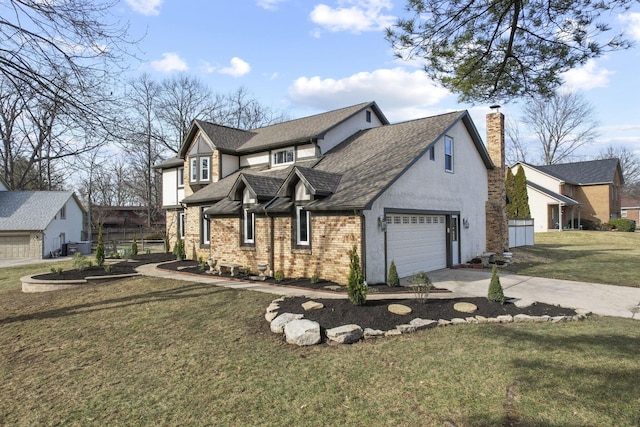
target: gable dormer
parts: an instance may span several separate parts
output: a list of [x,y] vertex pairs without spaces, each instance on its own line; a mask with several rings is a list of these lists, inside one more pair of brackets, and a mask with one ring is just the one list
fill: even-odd
[[[188,183],[194,192],[212,182],[217,181],[218,177],[217,162],[218,154],[213,144],[209,142],[205,136],[200,131],[196,136],[189,150],[185,159],[185,178],[188,178]],[[217,167],[212,167],[215,161]]]

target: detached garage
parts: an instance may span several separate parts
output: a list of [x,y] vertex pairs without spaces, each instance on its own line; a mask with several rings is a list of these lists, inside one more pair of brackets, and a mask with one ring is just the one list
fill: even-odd
[[82,240],[84,225],[84,210],[74,193],[70,192],[46,191],[9,191],[0,187],[0,259],[40,259],[58,254],[63,244],[69,242],[78,242]]
[[446,217],[442,215],[387,215],[387,259],[389,264],[394,261],[400,277],[406,277],[422,271],[431,271],[447,267],[447,260],[446,241],[447,237],[446,228]]

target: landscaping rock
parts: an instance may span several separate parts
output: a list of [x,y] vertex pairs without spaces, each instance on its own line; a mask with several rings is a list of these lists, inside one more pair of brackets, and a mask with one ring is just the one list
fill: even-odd
[[304,303],[303,302],[302,307],[305,311],[321,309],[325,306],[321,303],[313,301],[308,301]]
[[370,338],[375,338],[380,337],[385,335],[385,331],[369,328],[365,328],[363,331],[363,335],[365,339]]
[[451,324],[456,325],[465,324],[467,323],[465,319],[459,318],[455,318],[451,319]]
[[474,317],[466,317],[465,319],[467,323],[472,324],[477,324],[480,322]]
[[300,314],[284,313],[275,318],[271,323],[270,328],[273,333],[277,333],[281,334],[284,333],[284,328],[286,324],[294,320],[302,319],[304,315]]
[[277,317],[278,313],[277,311],[268,311],[265,315],[265,319],[269,322],[271,322]]
[[500,315],[502,316],[498,316],[497,319],[499,323],[512,323],[513,321],[513,316],[509,315]]
[[557,323],[564,322],[568,319],[567,318],[566,316],[555,316],[551,318],[551,322],[553,323]]
[[485,317],[480,315],[476,315],[475,317],[477,320],[479,324],[481,324],[488,323],[488,319]]
[[472,313],[476,311],[478,309],[476,305],[471,303],[465,302],[461,302],[454,304],[454,310],[465,313]]
[[391,304],[388,306],[388,310],[392,313],[399,315],[405,315],[410,314],[413,310],[409,307],[401,304]]
[[384,336],[395,336],[403,334],[398,330],[397,329],[393,329],[393,330],[386,331],[384,334]]
[[535,305],[537,302],[535,300],[525,299],[517,299],[513,302],[516,307],[523,308],[529,307]]
[[451,324],[451,321],[443,319],[439,319],[437,323],[439,327],[440,326],[447,326]]
[[413,326],[414,326],[417,330],[424,329],[428,327],[437,323],[435,320],[418,318],[415,318],[408,323]]
[[529,323],[533,322],[533,320],[532,316],[524,314],[518,314],[513,317],[514,324],[515,323]]
[[269,312],[273,312],[278,311],[280,307],[278,303],[274,302],[273,302],[267,307],[266,311]]
[[409,324],[400,324],[402,325],[397,325],[396,328],[398,330],[402,333],[404,334],[407,333],[411,333],[416,331],[418,329],[414,326]]
[[547,322],[550,320],[550,316],[546,315],[541,315],[543,316],[532,316],[533,318],[534,323],[542,323]]
[[335,342],[343,344],[349,344],[358,341],[363,338],[364,334],[362,328],[358,325],[353,324],[349,324],[338,327],[326,330],[326,334],[328,339]]
[[302,346],[314,345],[319,343],[321,339],[320,330],[320,325],[316,322],[306,319],[299,319],[288,322],[284,327],[284,332],[287,343]]

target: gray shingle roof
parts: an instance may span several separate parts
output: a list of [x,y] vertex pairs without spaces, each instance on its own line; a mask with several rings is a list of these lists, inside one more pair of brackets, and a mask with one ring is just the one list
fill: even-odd
[[605,159],[603,160],[595,160],[562,164],[546,165],[538,166],[528,165],[570,184],[583,185],[611,183],[613,182],[619,163],[619,159]]
[[242,177],[246,183],[256,195],[258,199],[272,198],[276,193],[284,181],[283,178],[261,175],[243,174]]
[[180,158],[176,157],[165,160],[153,166],[154,169],[165,169],[176,168],[184,165],[184,160]]
[[236,201],[225,198],[225,199],[220,200],[210,207],[203,212],[208,215],[231,215],[239,213],[242,205],[242,201]]
[[465,123],[483,160],[488,168],[494,167],[485,148],[466,111],[460,111],[361,131],[329,152],[325,157],[314,169],[343,175],[335,194],[325,199],[315,201],[308,206],[310,210],[336,209],[340,208],[351,209],[360,209],[369,207],[380,194],[398,178],[434,143],[459,121]]
[[[275,194],[274,183],[296,173],[317,195],[324,196],[307,205],[309,210],[327,210],[366,209],[397,179],[421,157],[431,145],[441,138],[450,128],[460,121],[466,126],[477,149],[487,168],[494,168],[485,147],[466,110],[436,116],[392,125],[388,125],[360,131],[327,153],[320,161],[314,160],[300,162],[286,168],[268,169],[261,167],[243,169],[216,183],[211,184],[184,200],[187,204],[219,200],[227,196],[241,173],[250,185],[261,188],[260,192]],[[290,207],[290,200],[280,199],[272,205],[266,204],[265,209]],[[289,184],[285,183],[280,188],[279,196],[285,196],[283,189]],[[250,177],[252,175],[268,177],[269,181]],[[297,171],[292,172],[294,165]]]
[[73,192],[43,191],[2,191],[0,194],[0,231],[39,231],[45,229],[68,200],[73,196]]
[[563,195],[556,193],[541,186],[532,182],[527,180],[526,185],[531,187],[546,195],[555,199],[558,201],[567,205],[580,205],[581,203],[575,200]]

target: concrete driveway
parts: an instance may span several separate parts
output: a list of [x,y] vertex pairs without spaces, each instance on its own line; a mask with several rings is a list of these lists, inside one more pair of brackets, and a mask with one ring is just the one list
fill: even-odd
[[56,257],[58,258],[40,259],[0,259],[0,268],[17,266],[24,265],[54,262],[68,260],[72,257]]
[[[553,279],[516,275],[500,270],[500,280],[506,297],[535,301],[575,308],[586,309],[598,315],[632,318],[640,320],[640,288],[636,288]],[[480,270],[472,269],[448,269],[430,272],[429,276],[436,286],[450,289],[455,295],[466,296],[487,296],[488,288],[491,276],[491,270],[487,269]]]

